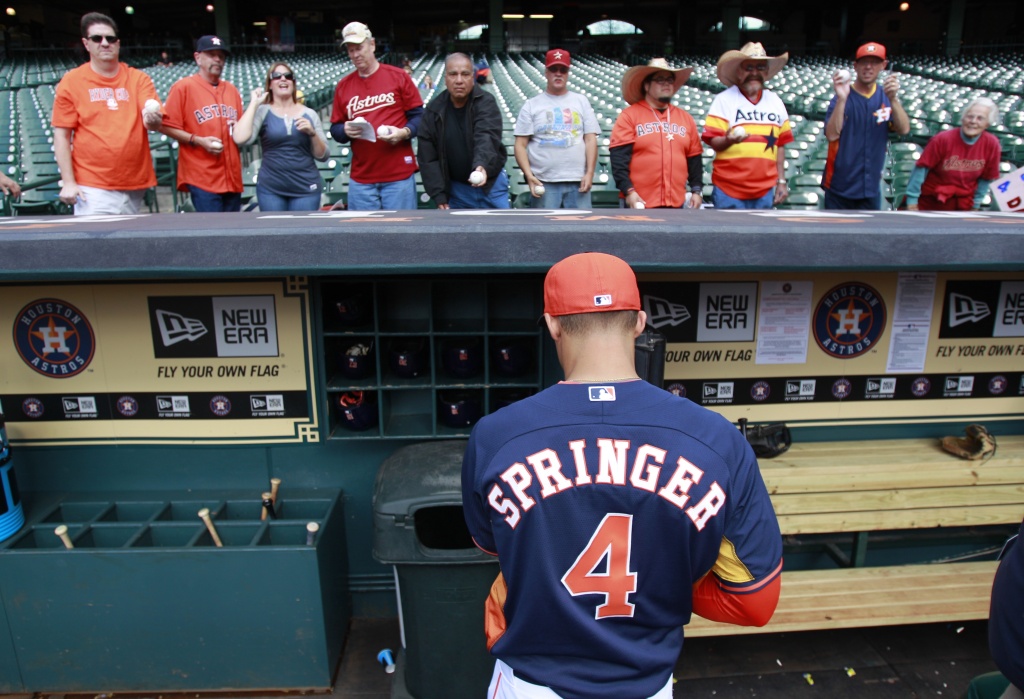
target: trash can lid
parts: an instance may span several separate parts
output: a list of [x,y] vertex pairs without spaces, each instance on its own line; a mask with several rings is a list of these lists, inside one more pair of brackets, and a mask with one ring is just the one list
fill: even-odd
[[467,440],[448,440],[420,443],[401,448],[382,462],[378,470],[374,488],[373,507],[375,513],[390,515],[407,515],[423,506],[444,504],[461,505],[461,468]]

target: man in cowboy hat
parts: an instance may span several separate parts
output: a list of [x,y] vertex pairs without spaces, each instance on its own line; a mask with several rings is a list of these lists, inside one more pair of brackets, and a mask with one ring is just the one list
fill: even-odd
[[702,167],[702,147],[696,125],[691,115],[683,109],[671,106],[671,98],[690,77],[693,68],[672,69],[663,58],[654,58],[645,66],[634,66],[627,70],[622,79],[622,95],[630,106],[620,113],[613,128],[610,146],[612,173],[627,208],[684,207],[697,208],[701,207]]
[[783,147],[793,139],[787,110],[781,99],[764,84],[780,71],[788,60],[788,53],[777,57],[769,57],[761,44],[750,42],[741,48],[724,53],[717,63],[718,78],[728,89],[716,96],[709,109],[702,138],[716,152],[712,181],[715,187],[714,207],[724,209],[770,209],[788,196]]
[[890,131],[906,135],[910,129],[909,119],[898,98],[899,80],[893,73],[886,77],[879,91],[876,80],[887,65],[885,46],[872,41],[858,48],[854,64],[856,79],[851,82],[848,72],[838,71],[832,76],[835,92],[827,110],[825,132],[829,147],[822,185],[825,191],[824,209],[858,209],[877,210],[881,208],[880,182]]

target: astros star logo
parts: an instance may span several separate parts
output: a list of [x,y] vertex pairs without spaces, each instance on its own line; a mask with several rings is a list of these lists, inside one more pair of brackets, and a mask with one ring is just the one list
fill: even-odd
[[890,118],[891,114],[891,107],[884,106],[873,112],[873,115],[876,119],[876,123],[880,123],[879,124],[887,122]]
[[67,339],[74,336],[74,330],[70,330],[64,326],[57,326],[53,317],[50,317],[47,328],[39,330],[30,331],[29,335],[39,338],[43,343],[41,350],[44,355],[56,352],[63,354],[69,354],[70,351],[67,345]]
[[773,126],[770,133],[766,138],[766,143],[764,151],[768,151],[774,149],[776,143],[778,139],[775,133]]
[[554,54],[554,58],[557,59],[561,59],[563,55],[564,54],[560,51],[556,51]]
[[218,46],[222,44],[221,40],[217,37],[213,37],[212,39],[212,43]]

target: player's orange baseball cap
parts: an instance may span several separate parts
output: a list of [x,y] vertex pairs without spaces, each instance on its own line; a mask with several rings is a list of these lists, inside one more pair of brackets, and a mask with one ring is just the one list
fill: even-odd
[[886,60],[886,50],[884,46],[875,42],[869,42],[859,47],[856,52],[855,59],[856,60],[867,57],[874,57],[882,60]]
[[588,252],[570,256],[552,266],[545,277],[544,288],[544,312],[556,316],[595,312],[634,310],[641,310],[640,297],[635,275],[628,263],[612,255],[596,252]]

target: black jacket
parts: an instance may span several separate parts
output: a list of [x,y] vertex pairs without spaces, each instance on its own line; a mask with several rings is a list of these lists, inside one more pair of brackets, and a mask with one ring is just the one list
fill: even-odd
[[[503,169],[508,157],[507,151],[502,141],[503,126],[500,112],[494,96],[477,85],[472,91],[468,103],[467,124],[470,128],[465,148],[472,153],[472,167],[484,166],[488,179],[483,189],[489,193],[496,178]],[[445,150],[445,117],[450,99],[449,93],[445,89],[426,106],[419,127],[417,156],[425,192],[439,204],[447,204],[450,187],[450,178]]]

